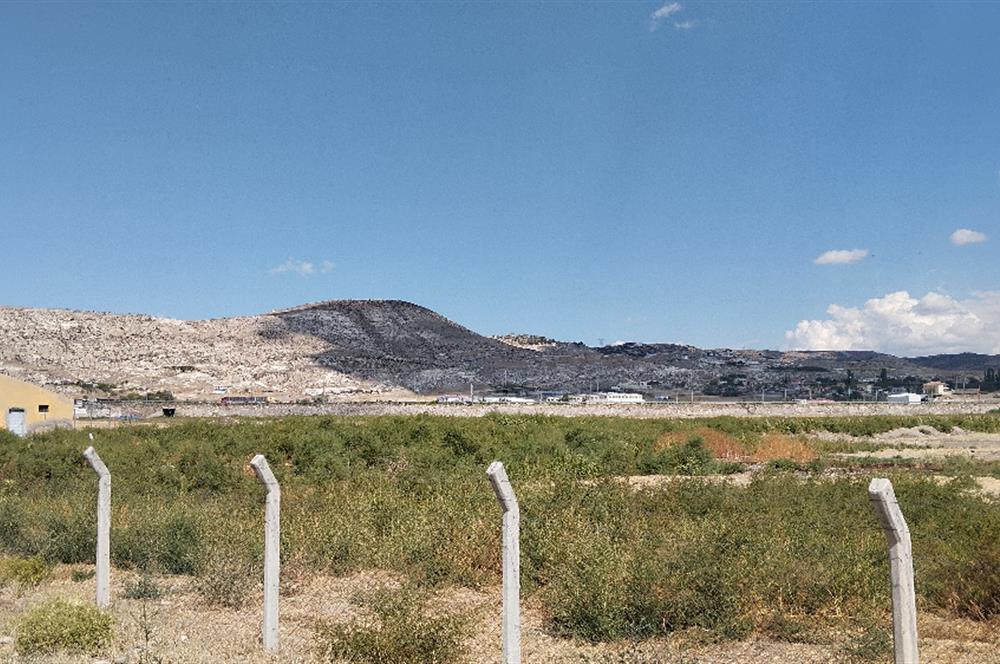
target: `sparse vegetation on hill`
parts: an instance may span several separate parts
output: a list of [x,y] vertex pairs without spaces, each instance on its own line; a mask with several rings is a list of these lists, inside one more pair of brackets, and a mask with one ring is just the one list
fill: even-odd
[[470,381],[480,388],[528,394],[540,390],[571,391],[592,390],[596,385],[652,394],[681,390],[726,397],[826,397],[840,400],[867,399],[896,387],[919,392],[923,381],[935,376],[972,388],[995,389],[1000,356],[938,356],[910,359],[866,351],[791,351],[705,349],[675,344],[622,343],[598,348],[525,334],[488,338],[415,303],[387,300],[341,300],[316,303],[256,316],[184,321],[145,316],[43,309],[0,308],[0,369],[26,380],[118,396],[166,391],[183,399],[209,399],[218,385],[240,394],[261,391],[287,402],[343,395],[391,395],[400,399],[418,393],[466,389]]

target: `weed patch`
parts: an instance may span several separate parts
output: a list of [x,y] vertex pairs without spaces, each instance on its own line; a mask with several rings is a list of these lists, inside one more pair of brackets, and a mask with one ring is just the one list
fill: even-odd
[[138,600],[146,600],[159,598],[164,594],[163,591],[148,574],[143,574],[133,580],[128,581],[124,584],[123,593],[123,597],[127,599]]
[[0,585],[13,582],[22,588],[32,588],[37,586],[51,578],[52,570],[51,565],[39,556],[34,556],[28,558],[16,557],[0,559]]
[[318,628],[317,635],[323,656],[331,661],[369,662],[373,664],[408,664],[412,662],[424,662],[442,664],[459,661],[463,655],[462,640],[467,632],[467,621],[455,615],[436,612],[429,607],[426,595],[410,587],[396,588],[383,587],[360,594],[354,601],[368,615],[348,624],[325,625]]
[[91,606],[72,603],[56,599],[29,610],[17,621],[15,648],[20,654],[50,654],[58,652],[95,654],[111,644],[113,617]]
[[[1000,505],[969,494],[969,480],[939,485],[895,460],[851,458],[849,477],[757,473],[749,486],[735,486],[699,477],[740,468],[741,461],[757,453],[775,470],[819,471],[824,458],[809,460],[823,446],[803,434],[822,429],[862,436],[903,426],[1000,430],[997,416],[956,416],[952,418],[720,418],[688,421],[493,415],[481,418],[405,417],[340,418],[324,417],[219,422],[192,420],[161,428],[123,427],[101,433],[101,454],[115,475],[111,551],[114,565],[142,574],[160,572],[193,575],[192,586],[210,604],[239,607],[259,590],[263,531],[262,493],[246,464],[254,452],[267,455],[283,487],[281,555],[302,573],[343,575],[362,570],[382,570],[403,576],[425,590],[451,586],[492,589],[500,583],[500,514],[484,473],[484,460],[503,459],[522,505],[522,592],[543,609],[553,632],[594,641],[634,640],[667,633],[698,633],[715,640],[739,637],[752,630],[790,640],[813,638],[804,629],[811,623],[845,631],[858,623],[885,624],[890,603],[885,542],[866,495],[871,473],[889,473],[912,534],[918,598],[922,609],[987,622],[1000,614],[1000,561],[993,553],[1000,538]],[[87,441],[84,432],[52,431],[0,449],[0,551],[7,556],[92,565],[94,553],[93,474],[78,458]],[[385,624],[373,608],[355,627],[334,627],[335,644],[350,640],[394,658]],[[422,606],[395,614],[405,625],[443,617]],[[670,481],[628,486],[621,474],[679,474]],[[140,598],[152,591],[136,581],[125,592]],[[434,645],[415,644],[406,652],[437,652]],[[949,470],[961,476],[969,467],[956,465]]]

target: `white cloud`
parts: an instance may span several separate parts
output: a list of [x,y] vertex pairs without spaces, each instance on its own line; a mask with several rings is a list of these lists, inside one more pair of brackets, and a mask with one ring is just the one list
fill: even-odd
[[996,331],[1000,326],[1000,291],[981,291],[964,300],[958,300],[937,292],[930,292],[920,299],[912,297],[905,291],[898,291],[879,298],[870,299],[861,308],[830,305],[827,310],[830,318],[822,320],[803,320],[785,334],[788,347],[794,349],[825,350],[874,350],[907,356],[965,352],[1000,353],[1000,336]]
[[989,238],[983,233],[965,228],[961,228],[954,231],[950,236],[950,240],[953,245],[960,246],[984,242]]
[[683,6],[678,2],[668,2],[655,11],[651,15],[651,19],[658,21],[666,18],[682,10]]
[[301,276],[306,277],[319,273],[330,273],[334,268],[334,263],[328,260],[322,261],[318,266],[312,262],[308,261],[301,261],[290,258],[287,261],[269,270],[271,274],[296,273]]
[[856,263],[869,255],[868,249],[854,249],[852,250],[828,250],[813,260],[816,265],[840,265]]
[[[679,2],[668,2],[650,14],[649,31],[655,31],[662,23],[683,10],[683,5]],[[681,21],[674,21],[675,29],[682,30],[688,30],[697,26],[698,22],[694,20],[685,20]]]

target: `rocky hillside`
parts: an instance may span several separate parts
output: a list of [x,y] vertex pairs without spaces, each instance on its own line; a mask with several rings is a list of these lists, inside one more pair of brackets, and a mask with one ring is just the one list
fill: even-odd
[[596,348],[529,335],[482,336],[423,307],[402,301],[329,301],[256,316],[189,321],[144,316],[43,309],[0,308],[0,372],[78,393],[99,391],[120,394],[166,390],[181,398],[211,398],[215,386],[226,386],[231,394],[269,394],[281,400],[386,396],[395,398],[420,393],[467,389],[468,384],[500,391],[609,389],[613,387],[656,391],[703,389],[720,394],[784,389],[801,390],[842,381],[849,369],[858,378],[874,377],[884,368],[892,376],[948,376],[1000,365],[996,356],[937,356],[910,360],[872,352],[789,352],[717,349],[709,350],[674,344],[625,344]]
[[[227,386],[231,393],[272,393],[279,398],[301,399],[326,394],[367,394],[393,392],[398,388],[335,370],[315,360],[330,350],[322,337],[309,333],[301,311],[202,321],[185,321],[139,315],[124,315],[61,310],[0,308],[0,371],[34,382],[62,385],[69,391],[93,391],[94,384],[119,393],[167,390],[179,397],[197,398],[209,396],[216,386]],[[347,339],[363,336],[353,325],[342,325],[339,331]],[[337,334],[331,320],[328,334]],[[315,316],[323,317],[321,305]]]

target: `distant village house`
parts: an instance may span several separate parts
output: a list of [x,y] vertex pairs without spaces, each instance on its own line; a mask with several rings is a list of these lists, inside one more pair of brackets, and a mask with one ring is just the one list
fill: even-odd
[[942,381],[930,381],[923,384],[922,389],[923,394],[934,397],[939,396],[943,396],[951,394],[951,391],[948,385]]
[[74,405],[70,398],[35,385],[15,379],[5,375],[0,376],[0,426],[16,435],[23,436],[36,431],[60,427],[73,427]]

